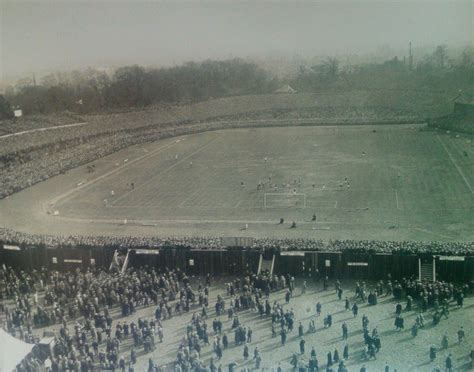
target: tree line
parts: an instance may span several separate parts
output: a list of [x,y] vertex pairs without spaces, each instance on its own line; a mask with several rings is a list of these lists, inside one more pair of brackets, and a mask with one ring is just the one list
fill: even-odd
[[220,61],[191,62],[178,66],[167,68],[146,68],[136,65],[119,68],[112,74],[92,69],[46,75],[38,85],[31,79],[20,80],[15,86],[7,88],[4,95],[0,95],[0,118],[12,117],[12,108],[20,107],[24,114],[44,114],[63,111],[82,113],[103,112],[109,110],[140,108],[159,103],[182,104],[216,98],[239,95],[271,93],[284,83],[289,84],[299,92],[333,92],[353,90],[410,90],[443,91],[470,97],[474,97],[474,48],[468,48],[454,58],[449,55],[447,47],[441,44],[430,53],[418,59],[413,65],[406,58],[400,59],[396,57],[380,63],[367,63],[356,65],[344,65],[336,57],[330,57],[313,66],[301,65],[296,76],[280,81],[269,72],[252,63],[239,59]]
[[38,85],[27,78],[18,82],[16,86],[7,88],[4,96],[0,96],[0,117],[12,117],[12,107],[20,107],[24,114],[44,114],[62,111],[69,111],[81,113],[92,113],[118,109],[141,108],[160,102],[176,104],[187,103],[228,96],[269,93],[278,87],[277,82],[266,72],[254,64],[237,59],[223,61],[206,61],[199,63],[192,62],[169,68],[146,68],[136,65],[118,68],[111,76],[105,72],[92,69],[67,73],[55,73],[44,77]]
[[472,96],[474,92],[474,48],[467,48],[459,55],[455,57],[450,57],[446,45],[439,45],[430,53],[418,59],[415,64],[410,64],[409,59],[395,57],[380,63],[367,63],[354,66],[343,66],[337,58],[332,57],[324,59],[321,63],[313,66],[300,66],[298,74],[290,83],[297,91],[312,92],[350,90],[367,90],[390,89],[418,90],[456,92],[462,91],[464,95]]

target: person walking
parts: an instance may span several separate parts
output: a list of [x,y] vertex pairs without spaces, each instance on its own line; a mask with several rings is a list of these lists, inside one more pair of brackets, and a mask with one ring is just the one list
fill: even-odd
[[249,356],[249,351],[248,344],[245,344],[243,352],[243,356],[245,360],[247,360]]
[[429,355],[431,363],[432,362],[436,359],[437,354],[437,350],[435,346],[433,344],[430,348]]
[[341,326],[342,330],[342,336],[343,340],[347,340],[348,338],[348,328],[346,323],[344,321]]
[[343,352],[343,358],[347,360],[349,357],[349,348],[347,343],[344,347]]
[[300,353],[303,354],[305,353],[305,342],[306,342],[304,338],[303,337],[300,341],[299,345],[300,347]]
[[355,302],[352,307],[352,312],[354,317],[357,317],[358,313],[358,306]]
[[331,367],[333,365],[333,361],[331,352],[329,351],[327,354],[327,367]]
[[442,343],[441,341],[442,349],[446,350],[447,348],[448,350],[448,338],[446,334],[444,334],[444,336],[442,338]]
[[446,372],[452,372],[453,369],[452,356],[453,355],[449,354],[445,361]]

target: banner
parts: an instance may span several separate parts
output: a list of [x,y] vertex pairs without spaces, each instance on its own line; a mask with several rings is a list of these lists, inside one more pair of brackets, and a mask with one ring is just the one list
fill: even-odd
[[138,254],[152,254],[157,255],[159,254],[159,250],[145,249],[135,249],[135,253]]
[[21,250],[19,246],[12,245],[8,245],[6,244],[2,247],[7,250],[12,250],[19,251]]
[[280,256],[305,256],[305,252],[303,251],[282,251],[284,252],[280,252]]
[[465,259],[465,257],[463,256],[439,256],[439,259],[443,261],[464,261]]

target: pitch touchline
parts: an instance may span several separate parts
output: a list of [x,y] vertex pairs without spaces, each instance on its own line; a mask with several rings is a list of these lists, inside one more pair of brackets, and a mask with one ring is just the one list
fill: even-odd
[[441,139],[437,133],[437,137],[447,154],[453,164],[464,181],[466,185],[472,194],[474,194],[474,191],[469,182],[465,176],[461,169],[454,159],[452,155],[445,144]]
[[[280,225],[278,221],[272,220],[207,220],[203,219],[195,220],[140,220],[128,219],[127,224],[142,224],[159,223],[196,224],[204,224],[202,223],[211,224],[213,223],[218,224],[253,224]],[[66,221],[114,224],[123,224],[124,219],[85,219],[70,217],[59,216],[54,218]],[[381,223],[377,224],[371,223],[355,223],[349,222],[327,221],[323,222],[303,221],[298,221],[297,225],[311,225],[318,226],[330,224],[331,225],[351,225],[374,226],[380,226]],[[386,224],[394,223],[393,221],[381,221]],[[407,228],[413,228],[412,226]]]
[[452,238],[454,237],[446,235],[439,233],[427,230],[427,229],[415,227],[412,229],[415,230],[430,234],[434,235],[439,236],[450,239],[454,239]]

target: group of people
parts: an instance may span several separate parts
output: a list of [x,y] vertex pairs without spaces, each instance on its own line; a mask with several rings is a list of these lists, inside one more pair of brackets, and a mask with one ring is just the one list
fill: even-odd
[[[222,361],[223,355],[234,356],[236,350],[241,349],[244,362],[239,365],[237,358],[227,364],[227,371],[246,370],[250,362],[260,369],[264,356],[255,343],[252,327],[248,320],[256,317],[261,319],[273,337],[280,337],[280,346],[285,346],[290,337],[298,339],[299,354],[288,355],[288,362],[300,371],[316,371],[321,369],[320,352],[313,347],[307,357],[307,343],[311,335],[316,333],[316,324],[320,322],[324,330],[333,327],[333,314],[325,310],[319,300],[314,305],[314,311],[307,322],[298,318],[292,306],[295,295],[306,296],[306,281],[297,289],[295,279],[290,275],[270,275],[267,271],[258,274],[245,273],[225,283],[222,293],[218,294],[214,304],[209,297],[211,282],[210,274],[196,282],[179,269],[160,272],[148,267],[132,268],[123,273],[92,269],[63,272],[45,270],[18,271],[4,266],[0,271],[0,307],[5,329],[13,335],[31,343],[37,343],[39,339],[36,329],[55,325],[59,326],[52,355],[44,361],[51,371],[59,372],[69,370],[83,372],[93,371],[99,368],[122,371],[133,371],[139,356],[153,352],[165,338],[166,320],[187,313],[192,314],[190,322],[185,325],[185,333],[177,345],[176,358],[172,364],[174,370],[179,372],[196,371],[223,371]],[[359,317],[359,307],[365,304],[376,306],[378,296],[393,298],[396,302],[394,316],[396,329],[405,329],[403,317],[405,312],[413,311],[415,307],[418,313],[411,329],[414,338],[425,325],[425,315],[430,311],[434,314],[444,308],[462,307],[464,297],[469,295],[473,289],[466,284],[461,286],[442,281],[426,282],[405,278],[396,281],[390,277],[370,285],[357,281],[352,296],[339,280],[334,281],[335,297],[341,302],[341,311],[351,312],[354,318]],[[341,347],[326,351],[326,371],[347,372],[346,365],[351,356],[348,340],[350,334],[348,322],[344,321],[341,326]],[[382,347],[382,341],[376,325],[370,327],[369,317],[364,313],[361,319],[364,347],[362,358],[368,363],[377,356]],[[153,316],[128,320],[141,307],[154,307]],[[29,356],[18,371],[36,371],[37,360]],[[148,372],[160,371],[162,366],[149,358]],[[326,276],[319,281],[322,291],[329,291],[330,280]],[[203,349],[212,348],[212,357],[209,361],[203,360]],[[460,343],[464,338],[464,330],[460,328],[457,334]],[[279,302],[275,296],[284,293],[284,302]],[[118,319],[111,314],[115,307],[120,315]],[[447,348],[447,336],[443,340],[441,348]],[[436,357],[436,351],[430,350],[430,356]],[[451,357],[445,364],[453,366]],[[249,311],[253,316],[240,316]]]
[[[3,131],[13,132],[33,130],[45,127],[57,128],[45,131],[34,131],[20,135],[0,139],[0,155],[2,167],[0,171],[3,177],[0,181],[0,199],[22,189],[78,166],[92,161],[128,146],[183,133],[191,133],[211,129],[222,129],[246,125],[246,119],[249,126],[265,126],[265,118],[269,119],[270,126],[276,115],[289,115],[282,112],[271,112],[254,114],[235,112],[230,108],[225,106],[215,112],[211,109],[202,111],[192,110],[192,114],[182,106],[168,106],[157,109],[116,114],[84,115],[50,115],[32,119],[26,117],[18,119],[14,123],[2,122]],[[405,120],[409,119],[400,112],[393,112],[393,108],[351,108],[349,113],[346,109],[330,107],[317,107],[317,119],[311,111],[299,110],[291,112],[292,120],[297,116],[303,119],[311,116],[313,120],[318,120],[353,123],[357,121],[361,123],[376,120],[380,123],[383,118]],[[259,116],[259,122],[254,122],[255,115]],[[61,127],[69,124],[82,124],[69,126]]]
[[[130,269],[124,274],[112,273],[101,270],[92,270],[68,272],[61,272],[45,270],[17,271],[9,267],[2,267],[0,271],[0,309],[4,319],[3,326],[9,333],[29,343],[38,343],[39,337],[33,329],[60,325],[52,357],[49,361],[52,371],[92,371],[96,367],[125,370],[125,358],[120,344],[128,338],[133,345],[130,356],[127,360],[127,370],[132,369],[137,357],[137,352],[143,348],[144,354],[153,351],[158,341],[163,342],[163,321],[183,311],[190,311],[190,307],[196,305],[199,296],[204,304],[206,296],[200,286],[198,296],[191,286],[188,276],[178,269],[159,273],[151,268]],[[128,322],[127,317],[135,313],[137,308],[155,306],[155,314],[154,318]],[[124,320],[114,321],[110,310],[116,307],[120,309]],[[171,307],[171,302],[177,303],[175,307]],[[13,299],[12,307],[7,303]],[[73,329],[70,322],[75,322]]]
[[[211,124],[199,124],[200,115],[193,111],[193,120],[189,116],[189,112],[178,107],[170,107],[159,115],[157,110],[131,112],[127,113],[95,115],[71,118],[66,116],[49,124],[49,118],[42,118],[45,124],[38,127],[49,127],[52,129],[36,131],[38,125],[37,121],[26,118],[19,119],[20,125],[10,126],[14,132],[22,128],[29,132],[14,136],[0,138],[0,172],[3,176],[0,180],[0,199],[66,171],[91,162],[129,146],[182,134],[196,133],[207,129],[210,125],[217,129],[223,129],[234,125],[228,122],[218,122]],[[67,124],[79,124],[70,126]]]
[[[354,240],[331,240],[327,242],[318,239],[290,238],[283,239],[273,238],[254,238],[250,245],[242,248],[252,250],[294,251],[299,250],[333,252],[415,254],[422,254],[427,253],[449,255],[462,255],[469,256],[474,254],[474,242],[432,242],[398,241]],[[107,236],[92,236],[78,235],[60,236],[33,234],[18,232],[11,229],[0,227],[0,243],[33,246],[43,245],[49,247],[108,247],[113,246],[127,248],[172,248],[211,249],[223,249],[227,248],[225,240],[219,237],[151,237],[127,236],[123,237]]]
[[[0,138],[0,172],[3,176],[0,180],[0,199],[40,182],[129,146],[177,135],[194,133],[211,129],[221,129],[246,126],[241,114],[232,115],[222,122],[222,113],[199,113],[193,110],[191,119],[188,111],[177,106],[145,111],[139,111],[117,114],[90,115],[81,117],[75,116],[42,117],[43,124],[38,124],[38,120],[20,119],[15,124],[10,126],[12,132],[23,130],[33,130],[17,136]],[[52,129],[44,131],[33,131],[39,127],[51,127]],[[256,122],[249,121],[248,126],[255,126]],[[79,124],[81,125],[63,126],[69,124]],[[258,122],[262,127],[265,123]],[[8,123],[2,123],[5,128]]]

